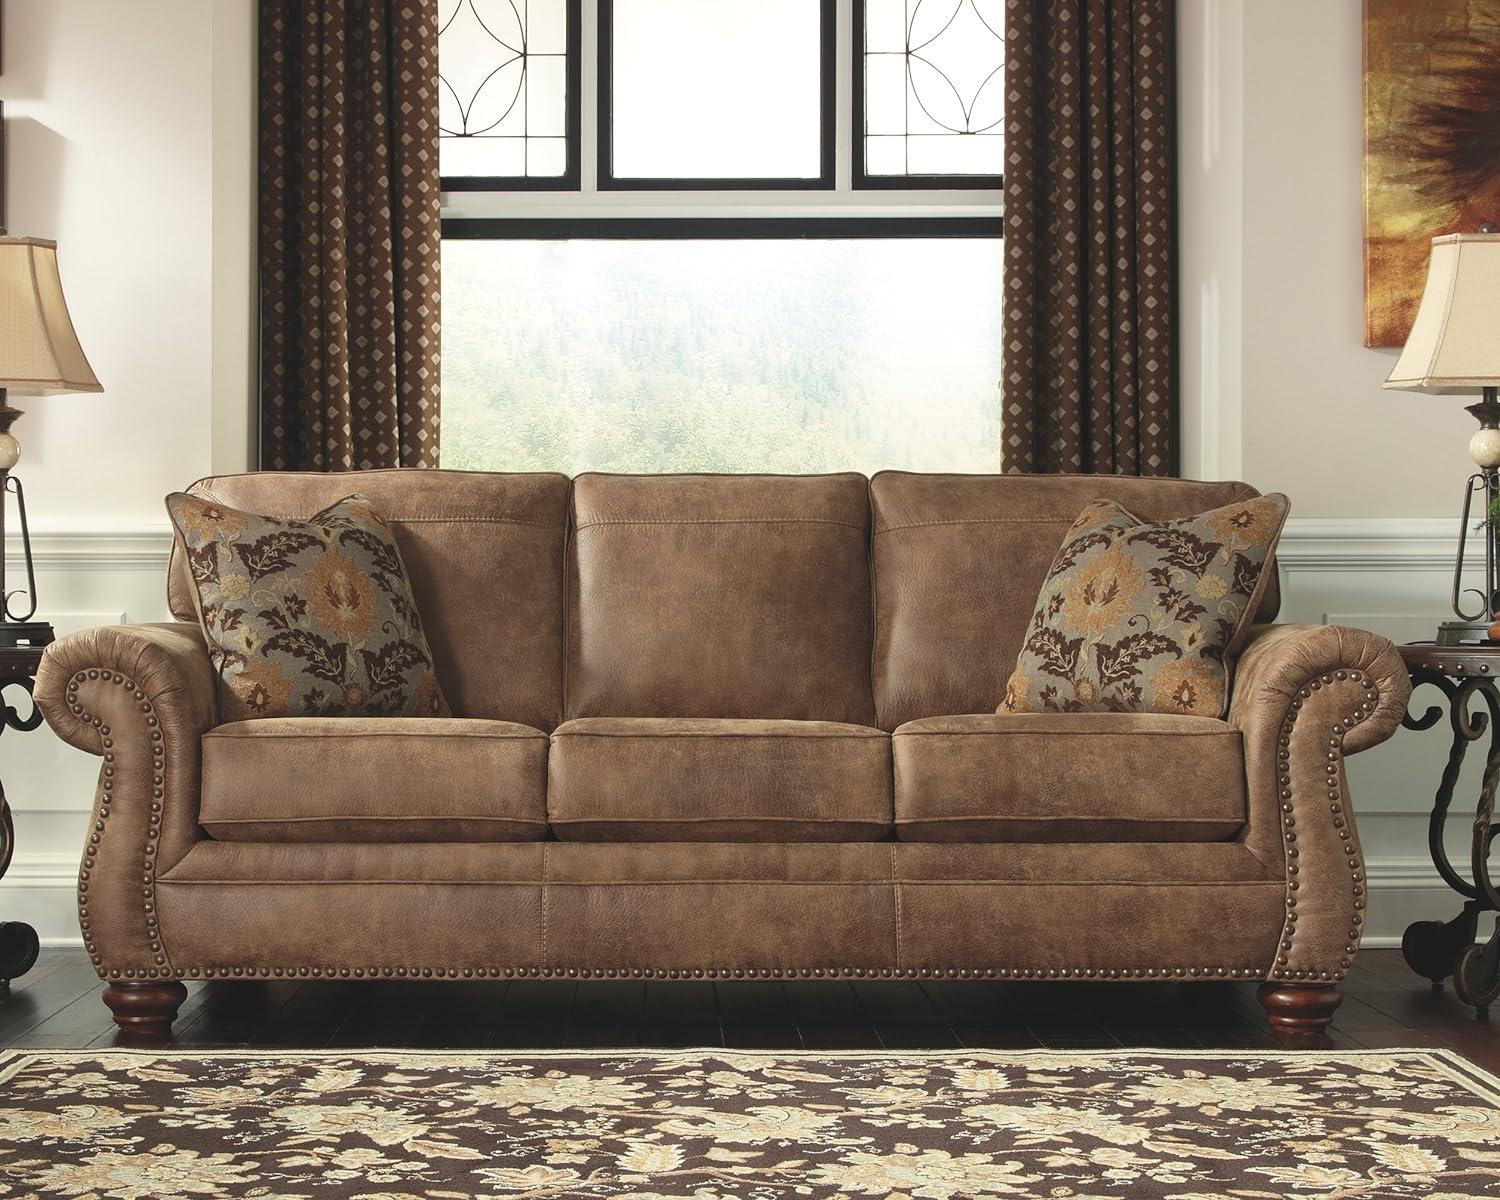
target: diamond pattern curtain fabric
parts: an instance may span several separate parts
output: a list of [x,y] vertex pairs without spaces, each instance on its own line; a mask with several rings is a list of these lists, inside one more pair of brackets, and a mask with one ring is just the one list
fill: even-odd
[[1004,411],[1004,461],[1007,472],[1091,472],[1154,475],[1173,473],[1176,457],[1175,289],[1173,0],[1008,0],[1006,19]]
[[339,470],[438,465],[440,198],[438,158],[437,0],[260,0],[260,150],[261,462],[262,468]]

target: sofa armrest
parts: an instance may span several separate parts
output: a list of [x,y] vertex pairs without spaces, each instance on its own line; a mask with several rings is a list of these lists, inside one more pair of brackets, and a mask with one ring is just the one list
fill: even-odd
[[[201,836],[198,824],[202,733],[217,723],[216,682],[201,632],[195,623],[96,627],[65,637],[47,648],[36,676],[35,701],[53,730],[66,741],[103,759],[79,877],[80,926],[96,971],[111,980],[172,977],[171,963],[156,922],[154,890],[156,876],[177,863]],[[100,957],[100,946],[109,946],[109,962]]]
[[1409,675],[1397,650],[1387,637],[1338,625],[1255,625],[1238,658],[1228,720],[1247,732],[1284,720],[1288,704],[1307,689],[1322,690],[1315,685],[1331,686],[1352,672],[1362,676],[1360,708],[1367,711],[1345,729],[1343,753],[1353,754],[1384,742],[1400,725],[1410,693]]
[[1365,870],[1349,798],[1343,758],[1383,742],[1400,724],[1410,692],[1408,673],[1390,640],[1361,630],[1332,626],[1257,626],[1240,656],[1234,679],[1228,720],[1243,732],[1248,806],[1247,847],[1287,881],[1286,918],[1269,979],[1310,982],[1337,980],[1348,971],[1363,925],[1367,889]]

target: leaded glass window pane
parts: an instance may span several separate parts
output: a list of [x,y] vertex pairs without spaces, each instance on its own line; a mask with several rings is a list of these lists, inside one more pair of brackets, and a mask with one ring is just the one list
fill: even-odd
[[577,10],[569,0],[440,0],[439,65],[440,87],[440,172],[446,179],[468,177],[493,179],[562,178],[568,167],[569,55],[570,24]]
[[855,0],[862,5],[863,147],[864,174],[868,177],[945,176],[1000,176],[1003,171],[1004,67],[1004,0]]
[[672,180],[817,180],[823,170],[822,104],[824,71],[831,69],[830,48],[824,45],[824,0],[611,0],[601,34],[610,63],[610,175],[615,179]]

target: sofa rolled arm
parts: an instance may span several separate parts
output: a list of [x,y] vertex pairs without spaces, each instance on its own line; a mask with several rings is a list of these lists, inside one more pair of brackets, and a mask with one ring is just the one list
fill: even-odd
[[79,876],[80,924],[86,948],[99,975],[112,979],[171,978],[174,973],[157,924],[154,888],[157,875],[175,865],[201,836],[198,824],[202,733],[218,722],[216,682],[202,635],[195,623],[97,627],[67,636],[46,648],[35,680],[35,701],[51,728],[67,742],[103,759]]
[[1309,983],[1335,982],[1348,972],[1363,928],[1368,882],[1349,798],[1344,758],[1385,741],[1400,724],[1411,691],[1407,671],[1393,643],[1379,635],[1339,626],[1281,625],[1255,627],[1235,670],[1228,720],[1243,732],[1248,804],[1247,847],[1286,880],[1286,918],[1267,979]]
[[1374,699],[1374,705],[1361,720],[1345,730],[1344,754],[1357,753],[1385,741],[1400,725],[1411,692],[1408,673],[1395,646],[1387,638],[1362,630],[1336,625],[1256,625],[1238,660],[1231,702],[1229,721],[1244,729],[1260,726],[1267,719],[1282,721],[1288,703],[1315,682],[1330,686],[1340,680],[1339,673],[1357,673],[1367,685],[1365,700]]
[[166,733],[191,730],[194,738],[217,722],[217,702],[214,675],[200,627],[189,622],[95,627],[69,635],[46,647],[35,681],[35,700],[51,728],[67,743],[98,756],[104,753],[100,730],[101,714],[78,702],[85,683],[102,678],[102,672],[126,676],[132,683],[129,695],[100,690],[101,705],[114,712],[150,701]]

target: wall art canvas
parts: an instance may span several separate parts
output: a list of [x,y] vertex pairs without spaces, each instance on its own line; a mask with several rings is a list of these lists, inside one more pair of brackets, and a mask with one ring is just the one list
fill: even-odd
[[1403,345],[1423,290],[1431,236],[1460,231],[1476,231],[1486,219],[1500,224],[1500,54],[1500,0],[1365,0],[1365,193],[1366,345],[1378,347]]

